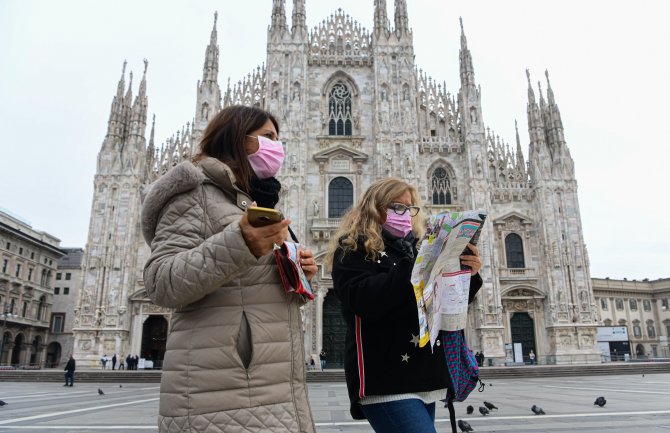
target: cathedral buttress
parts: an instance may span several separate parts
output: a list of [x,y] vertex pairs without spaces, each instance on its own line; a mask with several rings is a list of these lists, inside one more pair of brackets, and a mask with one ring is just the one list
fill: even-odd
[[587,253],[584,243],[577,191],[577,182],[574,176],[573,162],[563,136],[563,126],[551,87],[548,83],[546,102],[540,88],[540,104],[535,103],[534,93],[530,85],[530,75],[527,70],[529,85],[528,121],[529,125],[530,145],[529,165],[533,189],[533,204],[538,220],[539,245],[546,259],[541,277],[546,280],[540,284],[547,288],[547,313],[545,317],[549,347],[558,360],[561,356],[569,357],[577,355],[596,356],[598,352],[595,345],[597,320]]
[[141,280],[141,266],[136,266],[141,237],[139,232],[140,198],[140,189],[146,174],[146,143],[145,134],[148,99],[146,95],[146,72],[148,64],[145,59],[144,74],[134,101],[132,95],[132,78],[126,91],[124,78],[126,63],[111,108],[107,133],[98,156],[98,165],[94,180],[94,189],[88,235],[82,267],[82,284],[79,298],[74,310],[74,356],[83,366],[94,367],[103,354],[120,354],[130,349],[128,337],[130,331],[129,296],[138,290]]

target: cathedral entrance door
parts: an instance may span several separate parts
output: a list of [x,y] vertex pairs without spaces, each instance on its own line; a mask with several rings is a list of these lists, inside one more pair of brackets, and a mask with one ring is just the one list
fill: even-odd
[[323,342],[323,350],[326,354],[326,361],[325,368],[343,368],[344,362],[344,344],[346,332],[346,324],[341,312],[341,304],[333,290],[329,290],[323,304],[323,326],[322,330]]
[[531,350],[537,355],[537,352],[535,346],[535,340],[534,321],[526,311],[521,313],[514,313],[510,320],[512,343],[522,343],[522,352],[524,361],[530,361],[528,356]]
[[153,361],[153,368],[162,368],[162,365],[166,348],[166,344],[168,324],[166,319],[160,315],[152,315],[144,322],[143,329],[141,349],[141,357]]

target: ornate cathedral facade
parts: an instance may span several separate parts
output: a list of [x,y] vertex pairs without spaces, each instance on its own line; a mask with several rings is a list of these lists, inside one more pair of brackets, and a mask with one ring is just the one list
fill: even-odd
[[[75,309],[74,358],[94,366],[103,354],[137,354],[161,366],[171,311],[152,305],[144,291],[142,273],[149,251],[142,238],[139,223],[142,189],[176,164],[193,156],[209,119],[222,108],[233,104],[257,105],[277,115],[287,158],[278,178],[283,186],[278,207],[292,220],[300,241],[313,249],[319,264],[344,212],[375,179],[396,175],[418,187],[428,215],[449,210],[480,209],[489,214],[479,244],[484,264],[481,273],[485,283],[469,312],[468,338],[472,348],[498,364],[511,360],[513,343],[525,359],[532,349],[541,363],[601,362],[595,339],[598,317],[582,230],[573,161],[565,141],[560,113],[546,74],[546,94],[532,86],[529,73],[527,124],[530,138],[528,158],[523,155],[518,133],[515,145],[509,146],[485,125],[479,88],[462,23],[459,59],[460,84],[452,95],[445,84],[425,74],[414,62],[413,38],[405,0],[395,0],[392,24],[384,0],[374,1],[374,24],[370,32],[340,9],[312,28],[307,27],[305,0],[294,0],[291,21],[286,20],[285,0],[273,0],[265,63],[234,84],[220,85],[216,14],[205,56],[202,79],[198,82],[194,120],[160,146],[154,143],[153,125],[147,140],[147,62],[135,97],[130,83],[126,86],[125,64],[111,107],[107,132],[99,153],[80,296]],[[325,351],[329,367],[342,366],[344,325],[328,271],[321,265],[313,284],[317,296],[303,311],[306,352],[311,357]]]

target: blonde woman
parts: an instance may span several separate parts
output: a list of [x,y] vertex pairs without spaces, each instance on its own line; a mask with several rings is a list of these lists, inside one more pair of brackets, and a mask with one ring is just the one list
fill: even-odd
[[[416,241],[422,236],[425,226],[417,190],[402,180],[395,178],[386,178],[372,184],[356,204],[345,216],[329,252],[334,288],[342,304],[342,311],[348,326],[345,345],[345,371],[351,406],[351,414],[354,419],[366,419],[377,433],[405,432],[422,433],[434,433],[435,402],[445,396],[450,381],[443,351],[419,346],[419,330],[415,297],[410,278],[416,254]],[[474,255],[461,256],[462,263],[472,268],[470,303],[483,283],[479,274],[481,262],[476,246],[468,245]]]

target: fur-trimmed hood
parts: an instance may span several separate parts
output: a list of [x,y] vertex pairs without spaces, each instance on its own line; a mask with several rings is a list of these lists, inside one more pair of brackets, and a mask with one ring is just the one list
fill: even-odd
[[250,197],[235,185],[236,177],[230,168],[218,159],[211,157],[204,157],[195,165],[189,161],[182,162],[174,167],[146,188],[141,194],[143,203],[141,214],[141,221],[142,233],[146,243],[150,245],[154,237],[157,224],[162,210],[169,201],[176,196],[189,191],[204,183],[212,183],[220,189],[243,210],[253,202]]
[[141,214],[141,224],[142,232],[145,242],[150,245],[154,237],[156,227],[161,211],[168,202],[175,196],[191,190],[195,188],[207,179],[203,172],[189,161],[185,161],[177,165],[146,188],[142,193],[142,198],[143,204]]

